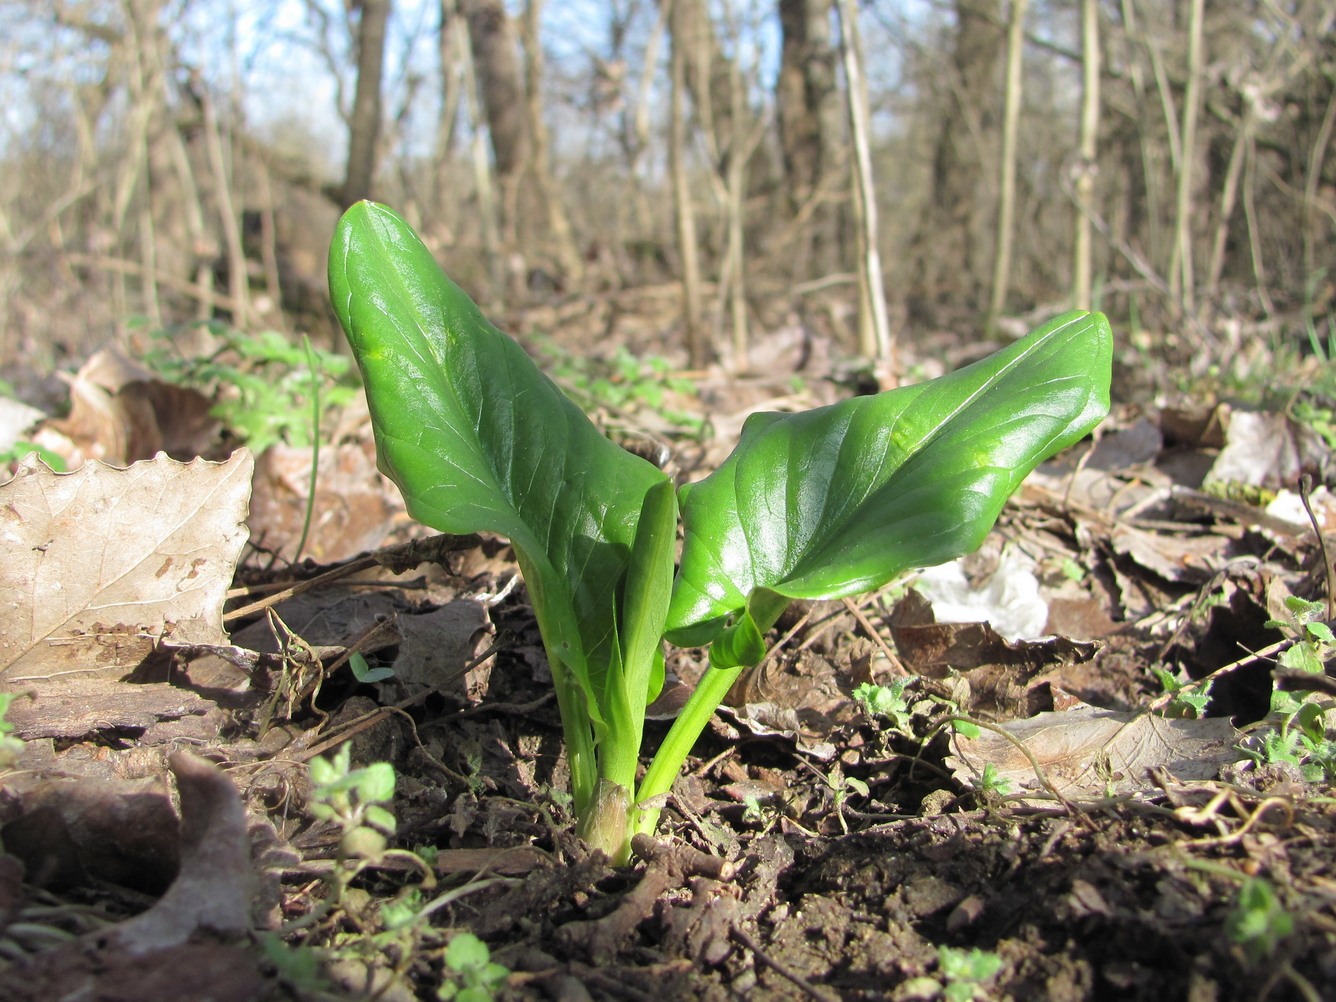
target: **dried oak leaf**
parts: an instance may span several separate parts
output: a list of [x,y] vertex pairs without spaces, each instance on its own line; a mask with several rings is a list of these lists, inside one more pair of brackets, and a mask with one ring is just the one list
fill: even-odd
[[162,638],[185,644],[223,644],[228,639],[222,625],[222,605],[248,532],[245,524],[253,464],[250,454],[242,449],[223,464],[197,460],[183,464],[162,455],[121,470],[93,462],[70,474],[55,474],[41,465],[24,466],[0,491],[0,538],[7,544],[5,561],[0,562],[0,682],[6,686],[97,671],[122,673],[137,666]]

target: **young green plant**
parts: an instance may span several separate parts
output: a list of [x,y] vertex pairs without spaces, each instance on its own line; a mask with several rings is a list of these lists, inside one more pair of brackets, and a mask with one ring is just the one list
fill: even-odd
[[[932,381],[797,414],[756,414],[747,421],[738,446],[715,473],[676,492],[666,474],[607,440],[510,337],[499,332],[444,273],[407,223],[387,207],[363,201],[349,209],[336,229],[328,265],[332,300],[364,377],[381,469],[400,487],[412,516],[441,532],[504,534],[513,545],[548,655],[564,730],[578,831],[617,861],[627,859],[632,834],[654,831],[660,805],[703,729],[739,673],[763,659],[766,634],[792,599],[838,599],[878,588],[909,568],[941,563],[978,547],[1007,499],[1037,463],[1084,437],[1107,412],[1112,338],[1102,314],[1067,313],[984,361]],[[663,640],[709,648],[710,666],[636,784],[645,711],[663,683]],[[684,538],[680,565],[674,573],[680,500]]]

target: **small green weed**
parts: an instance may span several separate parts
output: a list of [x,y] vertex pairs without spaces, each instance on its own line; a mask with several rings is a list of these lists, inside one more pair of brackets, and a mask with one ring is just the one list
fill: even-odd
[[383,761],[356,769],[350,767],[350,746],[344,743],[332,759],[317,757],[310,762],[310,772],[314,786],[309,810],[315,818],[336,822],[342,831],[340,842],[340,858],[344,860],[362,860],[378,863],[387,852],[389,838],[395,831],[395,818],[384,805],[393,800],[396,778],[392,765]]
[[890,721],[891,729],[907,734],[911,734],[912,710],[905,694],[910,685],[917,681],[917,675],[893,678],[889,684],[862,683],[853,690],[852,696],[864,713],[870,718],[882,717]]
[[239,331],[216,322],[205,324],[215,346],[207,357],[184,357],[175,345],[185,328],[173,327],[153,333],[144,361],[165,380],[197,389],[218,400],[211,413],[258,454],[277,441],[301,448],[314,442],[311,402],[313,393],[319,392],[323,417],[336,413],[356,398],[360,381],[349,357],[312,348],[316,370],[313,374],[305,345],[273,330],[255,334]]
[[1208,682],[1198,687],[1178,679],[1174,673],[1163,667],[1157,665],[1150,668],[1162,686],[1162,694],[1172,696],[1162,715],[1169,718],[1190,719],[1198,719],[1204,716],[1206,708],[1210,701],[1210,692],[1214,682]]
[[450,976],[442,984],[437,994],[438,999],[451,1002],[491,1002],[511,972],[505,967],[491,961],[489,947],[470,932],[460,932],[453,937],[446,948],[444,962]]
[[384,666],[371,667],[362,653],[353,653],[348,660],[349,668],[358,682],[362,684],[370,684],[392,678],[395,674],[394,668]]
[[1292,916],[1285,910],[1268,881],[1258,876],[1247,880],[1240,890],[1238,901],[1225,921],[1225,930],[1231,941],[1240,948],[1246,961],[1250,966],[1257,967],[1270,960],[1282,942],[1293,932],[1294,924]]
[[944,945],[939,947],[939,997],[949,1002],[972,1002],[989,998],[991,985],[1003,967],[1003,961],[997,954],[975,948],[967,950]]
[[[1306,781],[1313,782],[1336,779],[1336,743],[1328,738],[1326,715],[1332,704],[1313,691],[1276,688],[1271,694],[1269,712],[1261,726],[1238,746],[1243,754],[1260,764],[1288,763],[1299,768]],[[1324,621],[1325,605],[1289,595],[1285,600],[1288,618],[1284,621],[1271,620],[1266,625],[1287,632],[1294,642],[1276,659],[1281,667],[1292,671],[1316,675],[1324,674],[1324,665],[1336,646],[1336,637]]]
[[1012,793],[1012,781],[1000,776],[997,767],[992,763],[985,763],[982,773],[978,779],[973,783],[976,796],[982,801],[995,800]]
[[698,393],[692,380],[672,375],[672,365],[661,356],[638,357],[620,345],[610,359],[591,358],[573,353],[547,336],[533,338],[534,349],[543,359],[544,369],[587,413],[606,406],[618,411],[632,411],[643,408],[656,412],[687,437],[700,438],[708,425],[702,416],[664,405],[668,392],[693,399]]

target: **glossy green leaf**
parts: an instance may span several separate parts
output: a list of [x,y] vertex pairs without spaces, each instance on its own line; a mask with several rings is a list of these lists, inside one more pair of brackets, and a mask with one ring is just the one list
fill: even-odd
[[512,540],[556,676],[564,669],[577,678],[587,706],[562,705],[563,719],[583,709],[600,732],[609,667],[617,658],[617,614],[645,494],[667,479],[659,470],[607,440],[536,366],[515,341],[492,326],[466,294],[447,278],[408,224],[385,206],[363,201],[349,209],[336,230],[329,262],[331,298],[364,377],[381,469],[398,485],[414,518],[447,533],[496,532]]
[[744,616],[749,596],[763,588],[786,598],[832,599],[876,589],[909,568],[938,564],[977,548],[993,525],[1005,501],[1039,462],[1084,437],[1108,411],[1112,342],[1108,321],[1100,314],[1071,313],[1061,317],[987,359],[938,379],[797,414],[758,414],[747,420],[739,445],[715,473],[681,491],[685,543],[667,626],[673,642],[699,644],[711,641]]

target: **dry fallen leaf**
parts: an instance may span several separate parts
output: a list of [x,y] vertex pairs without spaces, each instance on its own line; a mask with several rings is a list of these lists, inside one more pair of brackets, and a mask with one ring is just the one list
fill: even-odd
[[1116,712],[1083,704],[1067,711],[1048,712],[1002,725],[1001,731],[985,730],[972,739],[957,734],[952,738],[953,754],[946,760],[957,781],[968,786],[981,776],[986,765],[994,766],[998,779],[1011,782],[1011,791],[1043,790],[1030,759],[1019,745],[1023,745],[1041,768],[1052,787],[1068,798],[1097,798],[1112,794],[1128,794],[1152,788],[1151,769],[1163,768],[1182,781],[1213,779],[1223,765],[1240,757],[1233,750],[1239,734],[1227,718],[1170,719],[1144,713]]
[[0,680],[6,685],[102,670],[123,672],[137,666],[161,638],[192,644],[225,644],[227,637],[222,625],[222,605],[247,533],[245,523],[253,460],[243,449],[221,464],[197,460],[184,464],[162,456],[119,470],[93,462],[70,474],[54,474],[43,466],[27,466],[0,488],[0,538],[6,545],[6,559],[0,566],[0,609],[5,610],[0,635]]
[[91,458],[118,465],[149,459],[161,450],[176,458],[187,458],[206,452],[215,442],[221,423],[209,415],[214,403],[198,391],[164,382],[139,363],[110,349],[93,354],[73,377],[64,377],[70,384],[71,409],[68,417],[48,422],[45,431],[55,432],[69,444],[63,448],[55,441],[46,441],[74,467]]
[[51,776],[26,789],[9,790],[16,815],[2,826],[5,851],[23,861],[28,883],[52,889],[87,887],[91,881],[112,883],[148,894],[162,894],[177,876],[179,825],[163,784],[157,776],[118,779]]
[[212,763],[188,752],[177,752],[168,761],[176,778],[181,805],[179,876],[151,909],[117,926],[107,940],[135,956],[178,945],[200,930],[226,935],[238,935],[250,927],[250,905],[253,880],[245,810],[237,790],[229,778]]

